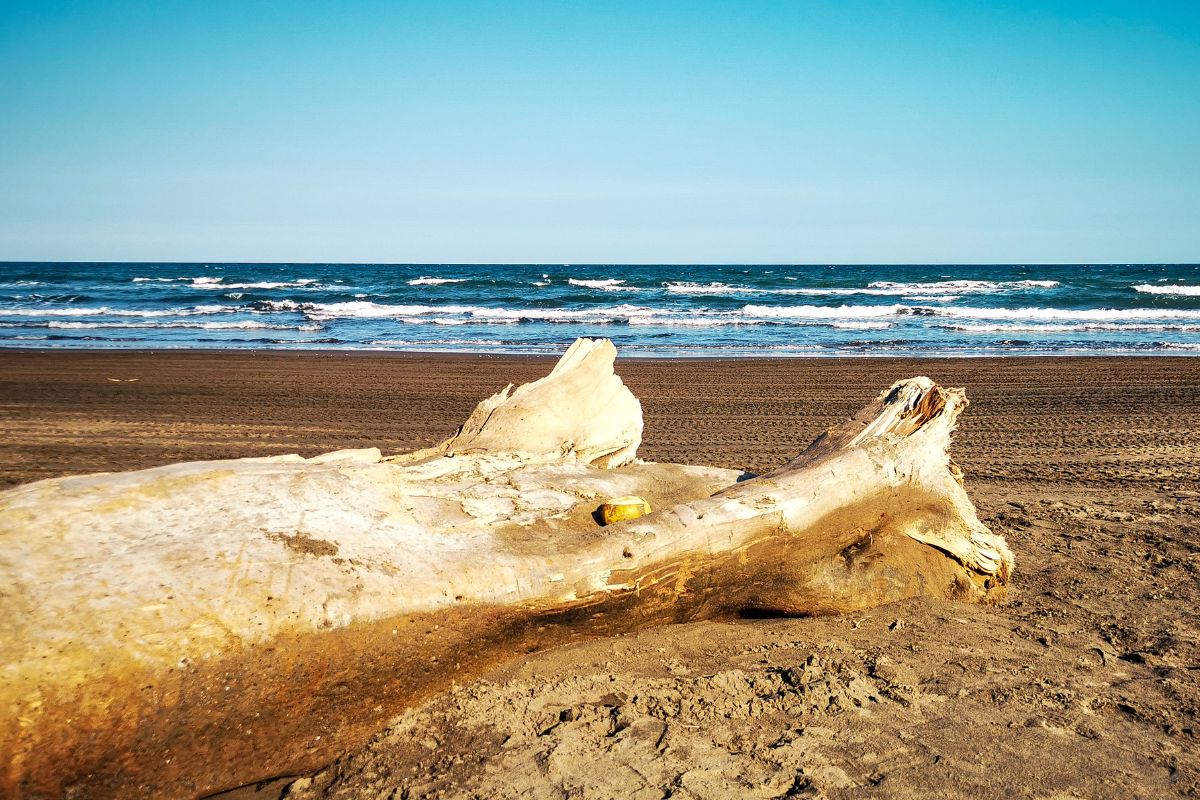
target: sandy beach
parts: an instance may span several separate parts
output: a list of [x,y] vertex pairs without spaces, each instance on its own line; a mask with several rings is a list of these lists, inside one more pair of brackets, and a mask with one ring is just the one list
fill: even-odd
[[[973,404],[962,418],[954,452],[984,523],[1005,536],[1016,555],[1016,578],[1007,603],[995,608],[917,600],[838,618],[733,620],[676,626],[534,654],[398,715],[372,743],[311,776],[291,776],[240,795],[301,798],[432,797],[852,797],[1053,797],[1162,797],[1200,794],[1200,617],[1200,358],[1143,358],[618,360],[617,370],[642,403],[646,419],[642,458],[765,471],[787,460],[897,379],[924,373],[943,385],[965,386]],[[545,375],[554,359],[495,356],[342,353],[11,351],[0,351],[0,488],[59,475],[143,468],[173,462],[377,446],[391,453],[425,447],[451,434],[479,399],[505,386]]]

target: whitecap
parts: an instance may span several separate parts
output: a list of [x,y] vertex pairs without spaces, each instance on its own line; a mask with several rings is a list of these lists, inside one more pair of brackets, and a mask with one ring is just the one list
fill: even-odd
[[455,339],[433,340],[389,339],[372,339],[365,343],[373,345],[408,346],[426,346],[451,345],[466,346],[502,346],[508,343],[501,340],[487,339]]
[[753,325],[762,323],[754,320],[729,316],[681,316],[677,317],[659,316],[649,316],[651,317],[629,318],[629,325],[638,326],[700,327],[709,327],[731,325]]
[[999,282],[972,280],[947,280],[945,281],[904,283],[883,281],[870,282],[866,287],[807,287],[774,289],[733,285],[717,282],[707,284],[691,282],[669,282],[662,284],[669,293],[697,295],[757,294],[796,296],[898,296],[935,302],[948,302],[965,294],[984,294],[1010,292],[1038,288],[1054,288],[1060,285],[1058,281],[1044,280],[1030,280]]
[[187,315],[195,313],[213,313],[201,309],[208,308],[224,310],[228,307],[208,307],[198,306],[193,309],[183,308],[157,310],[141,309],[117,309],[104,306],[100,307],[52,308],[10,308],[0,309],[0,317],[11,316],[34,317],[77,317],[100,316],[133,317],[145,317],[149,318]]
[[888,317],[911,312],[911,308],[903,305],[865,306],[842,305],[835,307],[806,305],[800,306],[767,306],[748,304],[743,307],[742,312],[748,316],[778,318],[821,319],[857,318]]
[[624,283],[624,279],[580,279],[571,278],[567,281],[571,285],[589,288],[604,288],[619,285]]
[[289,281],[267,281],[244,283],[224,283],[224,277],[196,277],[191,279],[191,288],[210,290],[256,289],[271,290],[288,288],[309,290],[327,288],[320,285],[317,279],[311,278],[298,279]]
[[830,323],[831,327],[842,329],[853,329],[857,330],[874,329],[885,329],[894,327],[893,323],[882,321],[837,321]]
[[579,287],[598,289],[609,291],[639,291],[638,287],[626,286],[624,279],[581,279],[569,278],[568,284]]
[[667,282],[662,285],[669,293],[697,295],[712,295],[755,292],[747,287],[734,286],[719,282],[706,284],[691,282]]
[[50,321],[46,323],[46,328],[57,329],[193,329],[216,330],[282,330],[315,331],[322,330],[321,325],[291,326],[244,320],[225,322],[190,322],[182,321],[160,322],[77,322]]
[[409,325],[418,324],[426,324],[449,325],[455,326],[468,324],[470,320],[458,318],[428,317],[402,317],[399,321]]
[[1132,287],[1136,292],[1159,295],[1190,296],[1200,296],[1200,285],[1174,284],[1175,285],[1165,284],[1158,285],[1150,284],[1139,284]]
[[835,296],[846,295],[885,296],[901,296],[905,299],[918,298],[929,301],[948,302],[964,294],[983,294],[1006,293],[1038,288],[1055,288],[1060,285],[1058,281],[1042,280],[1028,280],[1000,282],[973,280],[946,280],[942,281],[905,283],[885,281],[874,281],[863,287],[832,287],[771,290],[753,290],[789,295]]
[[917,308],[914,312],[943,317],[976,319],[1051,320],[1092,320],[1096,321],[1137,320],[1200,319],[1200,309],[1062,309],[1042,307],[1027,307],[1011,309],[974,307],[950,307],[946,308]]
[[570,321],[591,322],[626,320],[663,313],[664,310],[626,304],[610,306],[576,309],[558,309],[483,307],[471,307],[470,314],[473,319],[507,321],[532,320],[550,322]]
[[422,276],[406,283],[411,286],[428,285],[440,285],[466,282],[469,279],[461,278],[442,278]]
[[458,305],[436,306],[413,304],[390,305],[364,301],[350,301],[324,304],[318,303],[300,303],[290,300],[265,302],[260,305],[269,310],[303,311],[309,318],[320,319],[339,317],[360,318],[378,318],[414,316],[429,314],[465,314],[475,310],[477,306],[464,306]]
[[1036,333],[1086,332],[1091,331],[1124,332],[1128,333],[1170,331],[1187,332],[1200,332],[1200,325],[1193,324],[1096,322],[1072,323],[1055,323],[1050,322],[1037,324],[1023,323],[946,323],[935,326],[942,329],[973,333],[1021,332]]
[[1044,288],[1058,288],[1061,282],[1050,280],[984,281],[980,280],[942,280],[944,281],[906,283],[900,282],[876,281],[868,284],[868,288],[888,291],[899,294],[915,295],[959,293],[959,294],[1008,292]]

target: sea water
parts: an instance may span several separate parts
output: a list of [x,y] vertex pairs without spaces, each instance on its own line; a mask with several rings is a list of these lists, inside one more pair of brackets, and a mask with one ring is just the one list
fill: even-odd
[[0,263],[0,347],[337,349],[551,354],[579,336],[610,337],[625,356],[971,356],[1082,354],[1200,354],[1200,265],[589,265],[49,263]]

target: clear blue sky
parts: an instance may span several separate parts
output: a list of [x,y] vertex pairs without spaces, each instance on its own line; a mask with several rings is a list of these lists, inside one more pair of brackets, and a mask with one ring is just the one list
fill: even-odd
[[186,2],[0,2],[0,259],[502,262],[1047,262],[1200,260],[1200,1],[1184,2],[653,2]]

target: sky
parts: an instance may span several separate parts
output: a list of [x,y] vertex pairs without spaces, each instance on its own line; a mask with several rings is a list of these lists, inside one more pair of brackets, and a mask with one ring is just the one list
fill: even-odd
[[303,2],[0,2],[0,260],[633,263],[1044,263],[1200,261],[1200,2],[855,2],[655,2]]

